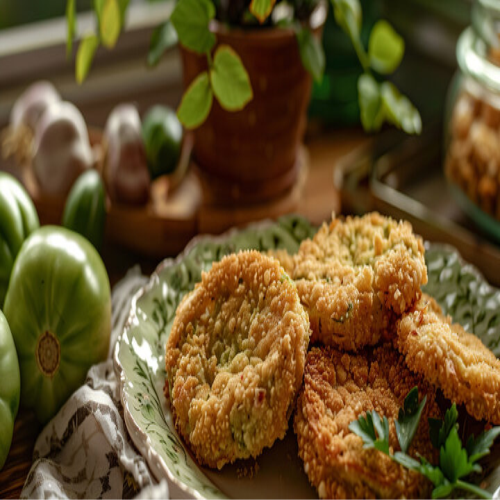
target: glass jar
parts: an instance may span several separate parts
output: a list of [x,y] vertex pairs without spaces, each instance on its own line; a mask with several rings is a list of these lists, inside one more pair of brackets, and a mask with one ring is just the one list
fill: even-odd
[[445,122],[447,126],[445,133],[445,173],[451,185],[454,196],[463,209],[484,229],[498,237],[500,236],[500,192],[500,0],[476,0],[472,13],[472,25],[465,30],[460,37],[457,46],[457,57],[459,70],[452,83],[449,92]]

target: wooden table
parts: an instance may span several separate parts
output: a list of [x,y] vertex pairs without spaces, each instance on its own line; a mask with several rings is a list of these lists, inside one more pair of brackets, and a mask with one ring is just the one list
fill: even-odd
[[[339,158],[367,140],[361,129],[331,131],[310,139],[307,144],[310,155],[310,167],[297,212],[309,218],[313,223],[318,224],[330,218],[332,212],[339,213],[341,208],[339,195],[334,187],[332,174],[335,163]],[[6,463],[0,474],[0,498],[18,498],[31,467],[33,450],[36,439],[41,430],[32,411],[20,410],[16,421],[12,446]],[[116,283],[132,265],[140,263],[143,273],[150,274],[159,262],[145,258],[117,247],[110,246],[104,249],[103,256],[112,285]]]

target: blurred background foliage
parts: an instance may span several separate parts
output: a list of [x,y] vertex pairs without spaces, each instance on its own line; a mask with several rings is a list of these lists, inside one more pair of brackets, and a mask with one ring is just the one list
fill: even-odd
[[[66,0],[0,0],[0,29],[4,29],[58,17],[64,16],[66,5]],[[77,0],[76,3],[78,12],[89,10],[93,0]]]
[[[424,119],[426,115],[440,116],[444,105],[444,97],[449,80],[456,67],[455,46],[459,34],[469,23],[472,0],[361,0],[364,15],[362,36],[365,47],[374,22],[381,18],[388,19],[405,40],[406,54],[403,63],[394,76],[394,81],[418,106]],[[324,31],[323,41],[326,57],[325,75],[321,83],[315,83],[310,108],[310,116],[320,118],[325,124],[340,125],[351,125],[359,122],[359,113],[356,82],[362,71],[355,53],[349,40],[335,22],[331,10]],[[0,0],[0,30],[34,22],[64,16],[67,0]],[[77,12],[89,10],[93,0],[76,0]],[[171,0],[131,0],[131,3],[146,3]]]

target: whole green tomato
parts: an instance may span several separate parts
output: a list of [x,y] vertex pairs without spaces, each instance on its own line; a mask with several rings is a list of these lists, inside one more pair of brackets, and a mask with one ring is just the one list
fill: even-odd
[[16,350],[8,323],[2,312],[0,310],[0,419],[0,471],[2,468],[8,455],[12,439],[14,426],[14,421],[18,411],[20,392],[20,377],[18,361]]
[[85,380],[89,367],[107,358],[111,326],[111,305],[109,280],[103,263],[98,253],[88,240],[76,233],[62,227],[44,226],[33,233],[24,243],[15,262],[6,298],[4,311],[12,332],[18,354],[21,377],[21,403],[24,407],[33,408],[40,422],[45,423],[55,414],[68,398]]
[[15,259],[26,237],[39,227],[39,221],[36,210],[31,199],[22,186],[14,177],[4,172],[0,172],[0,309],[3,305],[8,286],[11,272]]
[[103,182],[99,173],[95,170],[91,169],[81,174],[75,182],[67,198],[63,215],[62,225],[86,237],[94,246],[99,251],[100,251],[104,234],[106,215],[106,194]]
[[142,131],[148,165],[152,180],[163,174],[172,174],[178,166],[181,151],[183,134],[182,126],[176,115],[175,111],[165,106],[159,105],[154,105],[148,112],[143,120]]

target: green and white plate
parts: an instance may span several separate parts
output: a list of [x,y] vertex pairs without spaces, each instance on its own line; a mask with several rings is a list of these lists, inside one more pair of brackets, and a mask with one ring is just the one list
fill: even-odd
[[[257,460],[240,462],[216,471],[200,466],[175,431],[169,405],[163,394],[165,380],[164,351],[177,306],[182,298],[201,278],[201,272],[210,269],[213,262],[221,259],[224,255],[244,249],[256,249],[262,251],[279,248],[295,254],[301,241],[313,235],[316,229],[303,218],[290,215],[275,222],[260,223],[240,231],[235,230],[218,237],[199,237],[194,239],[177,259],[168,259],[161,263],[146,286],[134,296],[128,322],[117,343],[114,360],[116,371],[121,382],[121,395],[126,426],[134,443],[146,459],[155,477],[168,479],[172,498],[315,498],[317,492],[310,486],[297,453],[297,445],[293,430],[289,429],[286,438],[261,454]],[[455,320],[477,335],[499,356],[500,352],[500,291],[489,286],[474,267],[464,263],[456,251],[451,247],[427,244],[426,256],[430,280],[426,289]],[[500,474],[490,459],[488,474],[489,490],[493,493],[500,485]]]

